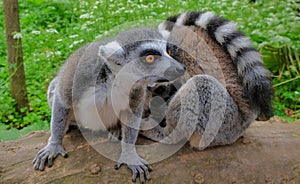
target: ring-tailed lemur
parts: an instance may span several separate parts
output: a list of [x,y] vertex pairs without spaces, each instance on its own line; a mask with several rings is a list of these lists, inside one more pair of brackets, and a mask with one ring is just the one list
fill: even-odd
[[34,168],[38,170],[44,170],[46,162],[50,168],[54,159],[59,153],[66,158],[67,154],[62,145],[64,135],[69,123],[76,119],[80,126],[94,130],[106,130],[117,125],[121,120],[122,138],[122,150],[120,158],[115,167],[119,168],[122,163],[126,163],[133,173],[133,180],[135,181],[138,175],[143,183],[145,179],[149,179],[149,167],[148,162],[141,158],[137,153],[134,145],[137,138],[143,111],[147,85],[157,82],[167,80],[171,81],[184,74],[185,70],[181,64],[169,56],[167,52],[167,43],[157,29],[147,28],[140,28],[127,31],[121,33],[111,40],[90,43],[82,47],[73,53],[67,60],[62,67],[58,75],[50,84],[48,92],[48,102],[52,108],[51,125],[51,135],[46,146],[38,152],[34,160]]
[[[169,18],[164,22],[159,25],[159,31],[173,44],[170,46],[172,52],[171,56],[185,65],[186,69],[191,77],[175,94],[170,100],[166,114],[166,119],[164,131],[165,135],[169,135],[168,140],[163,140],[169,143],[175,143],[183,139],[189,139],[192,146],[199,149],[203,149],[208,146],[225,145],[234,142],[258,115],[268,118],[272,115],[272,109],[271,102],[273,95],[273,91],[270,73],[264,66],[259,52],[252,47],[250,39],[237,29],[234,23],[216,15],[211,12],[187,12]],[[206,75],[200,70],[195,70],[196,67],[202,68],[197,62],[197,54],[193,57],[180,48],[182,42],[191,35],[185,31],[181,34],[177,34],[182,26],[188,27],[204,40],[204,43],[210,46],[215,53],[223,49],[223,55],[219,53],[219,60],[223,74],[225,84],[221,81],[216,79],[214,75]],[[187,46],[193,50],[197,50],[199,46],[189,42]],[[157,127],[151,132],[161,132],[161,128]],[[160,84],[155,88],[161,88]],[[228,60],[224,55],[228,55]],[[171,82],[169,87],[173,87]]]
[[[209,39],[221,45],[228,56],[232,65],[225,74],[226,82],[226,88],[217,80],[213,76],[203,75],[199,72],[190,73],[191,77],[176,93],[173,85],[163,85],[163,93],[175,94],[168,106],[164,130],[159,126],[151,130],[141,132],[148,137],[157,140],[164,138],[164,133],[170,135],[177,125],[170,142],[176,142],[185,135],[192,134],[190,141],[191,145],[200,149],[213,145],[228,144],[234,141],[259,113],[267,116],[271,111],[270,100],[273,92],[268,71],[262,66],[259,53],[251,47],[248,38],[238,31],[233,23],[219,17],[210,12],[188,12],[171,18],[159,26],[159,30],[165,38],[159,36],[159,40],[175,39],[171,30],[177,28],[172,24],[190,26],[196,26],[197,30],[209,35]],[[58,77],[53,82],[57,87],[53,97],[52,108],[53,114],[61,114],[63,124],[59,126],[55,122],[56,117],[52,116],[51,127],[52,135],[49,140],[48,146],[39,152],[34,162],[37,169],[44,169],[45,160],[48,160],[48,165],[52,166],[52,160],[58,153],[66,155],[61,145],[65,125],[72,117],[74,108],[70,106],[70,96],[75,96],[75,106],[80,104],[85,108],[87,104],[77,102],[81,97],[91,95],[87,87],[95,81],[105,89],[110,89],[113,77],[112,70],[118,71],[118,65],[123,66],[124,62],[101,67],[96,64],[98,47],[106,44],[110,48],[120,44],[121,48],[132,40],[122,34],[117,39],[119,44],[104,42],[91,43],[80,49],[71,56],[63,67]],[[194,61],[182,49],[170,46],[172,52],[171,56],[181,62],[190,70]],[[139,101],[139,95],[145,96],[145,84],[142,80],[138,85],[134,85],[131,95],[132,101]],[[130,166],[134,173],[133,180],[137,176],[135,171],[139,171],[141,180],[149,178],[148,169],[142,163],[137,167]],[[206,140],[209,136],[202,136],[214,120],[219,127],[209,127],[210,130],[219,130],[213,137],[213,140]],[[134,143],[138,131],[129,131],[123,128],[122,138],[126,140],[125,136],[133,138]],[[105,109],[112,110],[100,100],[96,103]],[[106,98],[108,93],[102,94],[96,93],[98,99]],[[157,33],[152,34],[145,33],[147,37],[157,38]],[[135,41],[135,36],[144,34],[135,32],[130,38]],[[185,121],[180,121],[181,110],[185,115]],[[73,86],[72,79],[79,77],[78,83]],[[131,144],[134,153],[128,152],[140,159]],[[148,86],[151,91],[155,91],[157,86],[153,88]],[[101,56],[100,65],[102,66],[104,60]],[[136,107],[135,111],[140,113],[141,109]],[[55,145],[53,142],[53,138],[59,141]],[[117,57],[113,56],[111,61],[116,61]],[[79,72],[74,72],[79,65]],[[224,63],[222,70],[227,68]],[[72,85],[77,91],[72,91]],[[185,39],[182,35],[177,38]],[[59,104],[61,99],[64,104]],[[135,53],[133,49],[129,53]],[[128,160],[121,160],[128,163]],[[136,106],[136,102],[131,105]],[[251,111],[247,114],[247,109]],[[86,71],[94,71],[90,73]]]

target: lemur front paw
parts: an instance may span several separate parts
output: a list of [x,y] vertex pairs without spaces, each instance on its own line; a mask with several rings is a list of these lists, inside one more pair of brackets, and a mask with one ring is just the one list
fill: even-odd
[[45,167],[46,162],[49,168],[50,167],[53,165],[53,160],[58,156],[56,155],[60,154],[65,158],[69,157],[68,156],[61,144],[53,143],[48,143],[48,145],[39,151],[33,161],[34,167],[34,169],[43,171]]
[[139,176],[140,182],[143,183],[147,180],[151,179],[150,178],[150,173],[148,173],[152,171],[152,168],[147,161],[143,159],[136,154],[137,155],[129,155],[125,156],[122,154],[119,160],[115,165],[115,169],[118,170],[122,165],[123,164],[127,164],[127,166],[131,169],[133,174],[132,177],[132,181],[135,182],[136,182],[137,177]]

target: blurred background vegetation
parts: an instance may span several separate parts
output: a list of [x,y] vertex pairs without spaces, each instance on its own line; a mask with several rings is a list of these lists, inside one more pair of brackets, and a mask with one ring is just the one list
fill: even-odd
[[[200,1],[188,0],[178,2],[169,0],[160,2],[152,0],[125,0],[49,0],[19,0],[19,9],[27,89],[28,91],[29,109],[22,109],[26,116],[20,115],[14,108],[15,102],[11,97],[9,91],[9,81],[4,24],[4,16],[0,13],[0,27],[2,31],[0,37],[0,141],[16,138],[31,131],[41,129],[49,129],[50,115],[50,110],[47,104],[46,95],[47,86],[56,74],[59,68],[67,57],[79,47],[89,42],[103,38],[109,31],[117,26],[131,21],[144,20],[145,24],[155,27],[156,25],[151,20],[162,20],[168,17],[188,10],[203,11],[212,11],[236,22],[241,30],[251,37],[254,45],[263,55],[265,64],[271,71],[276,94],[274,105],[276,115],[291,121],[299,120],[300,116],[300,58],[299,54],[300,42],[300,0],[204,0]],[[3,8],[2,1],[0,7]]]

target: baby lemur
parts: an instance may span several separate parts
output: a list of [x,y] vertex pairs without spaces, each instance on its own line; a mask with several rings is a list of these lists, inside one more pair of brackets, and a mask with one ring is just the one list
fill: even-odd
[[[272,110],[271,101],[274,93],[269,71],[264,66],[259,52],[252,47],[250,39],[237,29],[234,23],[216,15],[211,12],[188,12],[169,18],[159,25],[159,29],[168,41],[169,47],[172,53],[170,55],[185,66],[188,74],[187,81],[175,94],[172,89],[166,113],[164,135],[159,137],[168,136],[161,141],[169,143],[176,143],[185,138],[190,141],[191,146],[201,150],[209,146],[224,145],[229,144],[237,140],[243,132],[258,116],[264,119],[268,119],[272,114]],[[172,82],[168,85],[157,85],[151,90],[174,88]],[[151,133],[162,131],[161,127],[157,126]],[[148,135],[149,133],[143,132]]]
[[59,154],[65,157],[68,156],[62,145],[62,140],[69,123],[76,119],[78,125],[95,131],[100,130],[106,130],[117,125],[121,121],[122,139],[121,146],[122,150],[120,158],[115,168],[120,167],[122,163],[126,163],[133,173],[133,181],[139,176],[142,183],[145,179],[149,179],[149,167],[148,162],[141,158],[137,153],[134,145],[137,138],[143,111],[147,86],[159,81],[171,81],[184,74],[185,70],[182,64],[170,57],[167,52],[167,43],[161,34],[157,29],[147,28],[140,28],[127,31],[121,33],[111,40],[90,43],[80,48],[68,58],[60,70],[58,75],[50,84],[48,92],[50,106],[52,107],[51,126],[51,134],[47,146],[39,151],[34,160],[34,169],[44,170],[45,164],[51,167],[54,158]]

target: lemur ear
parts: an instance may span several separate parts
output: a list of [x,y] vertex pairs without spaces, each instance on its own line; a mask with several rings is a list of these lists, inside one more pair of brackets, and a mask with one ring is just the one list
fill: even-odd
[[100,46],[98,55],[103,58],[105,62],[112,71],[113,73],[117,73],[121,69],[124,64],[125,66],[125,52],[124,50],[117,41],[114,41],[110,42],[105,45]]
[[161,34],[166,40],[168,39],[170,35],[170,31],[168,30],[167,29],[168,25],[169,27],[174,25],[174,24],[173,22],[165,21],[161,23],[160,23],[158,27],[158,29]]

